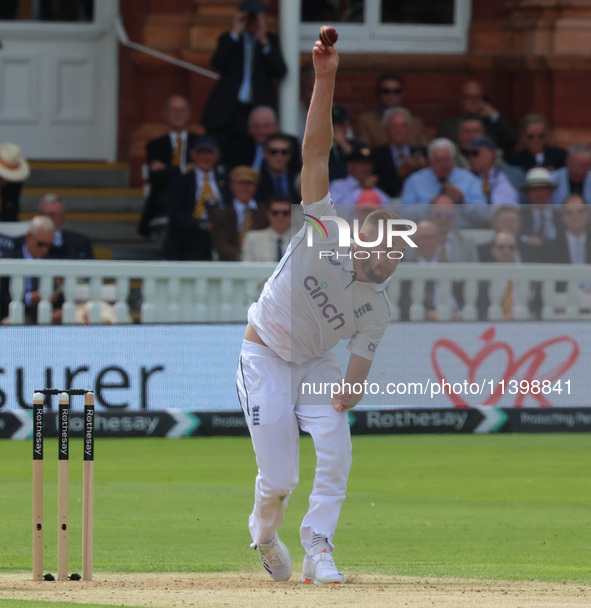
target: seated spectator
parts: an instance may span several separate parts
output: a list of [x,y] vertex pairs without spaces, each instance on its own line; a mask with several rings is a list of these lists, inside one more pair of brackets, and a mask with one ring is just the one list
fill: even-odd
[[545,118],[538,114],[531,113],[524,116],[520,124],[519,150],[508,154],[506,158],[508,163],[522,168],[525,172],[535,167],[544,167],[552,172],[565,166],[567,151],[561,148],[547,145],[548,126]]
[[[249,165],[255,170],[260,172],[264,158],[264,148],[265,142],[270,135],[279,132],[279,125],[276,112],[271,107],[263,106],[257,106],[250,112],[247,125],[247,135],[236,140],[230,148],[224,152],[224,163],[230,167],[241,165]],[[301,155],[299,142],[294,136],[288,135],[291,141],[291,150],[290,169],[294,174],[301,170]]]
[[0,220],[6,222],[19,221],[20,199],[21,191],[23,183],[30,175],[30,169],[28,163],[22,155],[21,148],[13,143],[0,144]]
[[265,205],[260,205],[255,201],[254,197],[259,181],[259,174],[249,166],[237,166],[230,173],[230,180],[231,202],[223,207],[216,210],[212,216],[212,235],[214,247],[221,261],[239,261],[246,234],[251,230],[261,230],[267,227],[268,223]]
[[[570,195],[561,207],[561,218],[564,228],[559,234],[556,240],[548,244],[547,253],[547,263],[563,264],[586,265],[591,264],[591,247],[590,216],[589,209],[584,200],[578,195]],[[581,284],[581,289],[586,292],[591,292],[591,281],[586,281]],[[567,286],[566,282],[559,282],[557,291],[566,291]]]
[[[375,110],[367,111],[360,114],[355,126],[355,137],[371,148],[384,145],[388,142],[384,130],[383,115],[388,109],[403,106],[404,82],[402,76],[395,74],[383,74],[378,79],[376,86],[377,106]],[[423,120],[417,116],[412,116],[412,130],[409,139],[410,144],[417,147],[427,146],[429,140]]]
[[191,161],[190,154],[198,139],[198,135],[187,130],[191,117],[191,109],[188,101],[185,97],[178,95],[172,95],[165,103],[163,111],[163,117],[168,129],[167,135],[149,141],[146,146],[146,156],[149,172],[150,190],[145,202],[137,232],[146,237],[161,231],[161,227],[166,224],[169,212],[167,205],[167,190],[172,180],[176,177],[192,170],[193,166]]
[[[519,284],[511,279],[504,282],[500,303],[502,310],[502,319],[507,320],[516,320],[516,310],[519,305],[527,306],[529,319],[535,319],[540,317],[542,305],[541,296],[541,284],[537,282],[531,283],[527,302],[519,302]],[[497,232],[494,237],[491,249],[493,262],[500,264],[516,264],[517,240],[513,234],[506,232]],[[479,283],[479,291],[477,304],[479,320],[486,321],[489,317],[489,307],[492,303],[498,306],[499,302],[491,302],[490,284],[487,280]]]
[[346,157],[355,150],[366,147],[364,143],[349,137],[350,128],[349,115],[345,107],[337,104],[333,104],[332,111],[333,133],[333,141],[329,157],[329,180],[340,179],[347,177]]
[[[521,231],[521,209],[514,205],[499,205],[493,210],[492,227],[495,233],[502,232],[507,232],[514,235],[517,240],[518,248],[515,255],[515,263],[543,263],[545,254],[541,248],[530,244],[524,239],[520,239]],[[478,256],[480,262],[489,263],[494,261],[492,254],[492,249],[493,241],[482,244],[478,246]]]
[[[434,197],[440,194],[447,194],[454,202],[472,205],[479,204],[486,204],[486,200],[483,195],[480,182],[473,174],[468,171],[454,166],[455,146],[449,139],[440,138],[432,141],[428,148],[428,155],[431,165],[412,174],[405,181],[403,187],[401,201],[403,205],[428,205]],[[424,215],[426,217],[427,211],[425,206]]]
[[163,249],[164,258],[171,260],[183,260],[204,261],[212,259],[211,238],[210,234],[212,212],[224,203],[230,196],[226,183],[226,175],[225,168],[218,164],[221,156],[218,144],[214,137],[205,136],[199,138],[190,155],[193,168],[183,175],[177,176],[172,182],[168,192],[168,204],[170,211],[169,229]]
[[437,227],[440,240],[439,261],[456,263],[463,262],[478,262],[476,245],[471,238],[465,235],[455,226],[458,218],[458,209],[451,198],[446,195],[438,195],[431,202],[429,213],[429,220]]
[[373,164],[371,156],[371,152],[367,147],[354,151],[346,157],[346,163],[348,175],[346,178],[335,180],[330,182],[330,191],[333,202],[339,205],[349,205],[351,210],[356,202],[362,190],[372,190],[379,195],[382,205],[388,205],[390,202],[388,195],[376,186],[378,178],[373,172]]
[[47,256],[49,259],[93,259],[94,255],[91,243],[87,236],[77,232],[66,230],[62,230],[62,226],[66,218],[66,214],[63,202],[57,195],[51,194],[47,194],[41,200],[39,204],[39,215],[47,217],[51,219],[55,227],[53,239],[53,244]]
[[550,172],[546,169],[541,167],[537,167],[527,172],[522,188],[527,198],[528,204],[521,206],[521,222],[522,228],[520,238],[527,243],[537,248],[542,253],[542,248],[546,242],[555,240],[559,233],[559,221],[557,217],[557,207],[549,205],[550,201],[557,186],[552,181]]
[[[404,258],[405,263],[417,263],[423,265],[435,265],[446,262],[442,253],[442,245],[440,233],[436,224],[429,220],[423,220],[417,223],[417,229],[412,238],[418,247],[407,249]],[[437,308],[439,304],[439,291],[437,281],[431,280],[425,282],[423,305],[426,311],[424,320],[433,321],[438,320]],[[401,293],[399,302],[402,320],[410,320],[410,308],[412,303],[412,281],[403,281],[401,285]],[[452,320],[461,320],[461,308],[463,304],[462,285],[455,281],[452,289],[453,293],[450,299],[450,304],[452,311]]]
[[[47,258],[53,243],[55,228],[53,222],[48,217],[36,216],[31,221],[28,229],[24,237],[19,237],[14,240],[14,248],[11,256],[15,259],[22,259],[31,260]],[[26,277],[24,298],[25,310],[25,324],[37,324],[37,309],[41,299],[41,294],[39,290],[39,277]],[[57,288],[50,296],[50,301],[53,306],[52,323],[57,324],[61,323],[61,307],[63,303],[63,296]],[[3,294],[2,299],[6,301],[7,282],[3,281],[2,288]]]
[[277,132],[269,136],[265,142],[264,161],[260,173],[260,179],[254,199],[266,204],[271,197],[280,196],[286,197],[296,205],[300,200],[299,193],[296,189],[295,184],[296,175],[290,170],[291,150],[291,138],[285,134]]
[[580,194],[587,204],[591,204],[591,147],[584,143],[578,143],[570,146],[567,157],[566,166],[556,171],[552,174],[552,181],[556,187],[549,204],[562,204],[565,199],[571,194]]
[[[516,141],[515,129],[507,119],[485,99],[482,86],[477,80],[469,80],[462,86],[460,101],[460,113],[469,113],[480,117],[484,124],[485,134],[489,135],[504,152],[512,151]],[[438,126],[436,137],[441,138],[446,138],[458,143],[456,136],[458,128],[457,118],[448,118],[441,121]]]
[[466,153],[468,154],[470,169],[477,177],[481,183],[482,191],[486,199],[487,203],[495,205],[502,204],[520,204],[518,188],[524,183],[524,176],[519,169],[497,161],[496,146],[493,140],[487,136],[481,136],[474,139],[467,147]]
[[470,113],[463,113],[457,120],[457,131],[455,139],[457,143],[455,159],[455,165],[460,168],[470,170],[468,155],[468,147],[474,139],[481,137],[485,135],[484,125],[482,119],[477,115]]
[[387,141],[385,145],[375,147],[372,151],[372,157],[375,173],[378,177],[378,187],[391,197],[398,197],[402,189],[403,181],[411,174],[425,167],[427,163],[426,156],[426,148],[410,145],[410,139],[412,124],[412,115],[404,108],[389,108],[384,114],[383,120]]
[[290,242],[291,235],[291,201],[287,198],[274,197],[269,202],[266,213],[269,227],[259,230],[252,230],[246,233],[244,240],[241,260],[247,262],[277,262],[281,260]]

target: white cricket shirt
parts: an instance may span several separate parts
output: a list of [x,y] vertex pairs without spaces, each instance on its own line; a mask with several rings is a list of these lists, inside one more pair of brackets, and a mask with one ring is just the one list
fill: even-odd
[[[384,290],[389,280],[380,284],[356,281],[350,247],[338,247],[338,225],[332,221],[325,221],[328,237],[312,227],[313,241],[311,248],[307,242],[308,223],[293,237],[285,254],[265,286],[257,302],[249,308],[248,321],[268,347],[284,360],[296,363],[304,363],[318,357],[335,346],[341,339],[349,339],[348,350],[371,361],[391,316],[391,305]],[[337,216],[328,193],[321,201],[304,207],[304,213],[319,219],[323,216]],[[320,256],[321,252],[336,251],[340,256]]]

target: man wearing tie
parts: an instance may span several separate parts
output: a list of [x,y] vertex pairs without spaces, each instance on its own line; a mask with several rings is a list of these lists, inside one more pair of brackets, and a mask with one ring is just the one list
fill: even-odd
[[184,97],[179,95],[173,95],[165,103],[163,114],[164,119],[169,131],[161,137],[149,141],[146,147],[146,156],[149,172],[150,191],[144,205],[138,231],[143,236],[148,236],[152,233],[157,231],[160,223],[165,223],[169,211],[167,207],[167,190],[174,178],[191,171],[193,165],[189,155],[197,141],[198,135],[188,130],[191,112],[188,100]]
[[259,174],[249,166],[237,166],[230,173],[230,182],[231,202],[213,213],[212,218],[212,232],[213,244],[220,261],[236,261],[240,259],[240,255],[246,235],[251,230],[259,230],[267,227],[266,206],[258,204],[254,197],[259,180]]
[[191,150],[192,170],[174,179],[168,192],[168,203],[170,210],[169,228],[163,251],[165,258],[171,260],[211,260],[212,256],[210,232],[211,228],[212,212],[228,200],[230,195],[227,186],[224,166],[219,165],[220,151],[217,142],[214,138],[204,136],[198,139],[196,146]]
[[225,152],[233,140],[247,134],[247,118],[253,107],[264,105],[276,109],[276,82],[285,76],[287,68],[281,52],[278,36],[267,31],[265,5],[259,0],[246,0],[241,3],[233,19],[232,30],[220,36],[216,50],[211,60],[211,66],[220,73],[220,79],[215,86],[208,100],[202,116],[201,122],[207,129],[208,134],[215,136],[219,139]]
[[292,155],[290,137],[282,133],[274,133],[267,138],[264,145],[264,160],[260,174],[260,180],[255,199],[266,203],[273,196],[285,196],[295,204],[299,203],[300,197],[294,185],[296,176],[290,169],[290,162]]
[[546,241],[554,241],[561,232],[556,213],[558,207],[549,204],[556,186],[552,181],[550,172],[542,167],[536,167],[527,172],[524,185],[520,188],[525,192],[529,204],[522,206],[521,224],[522,228],[520,238],[525,242],[535,247],[541,248]]
[[[465,209],[464,216],[466,223],[457,227],[469,227],[471,222],[477,225],[482,219],[483,213],[486,209],[486,200],[483,195],[481,183],[471,172],[454,166],[455,146],[450,140],[443,138],[432,140],[428,148],[428,155],[430,162],[430,166],[415,172],[405,180],[401,196],[401,204],[409,206],[401,210],[401,214],[408,219],[418,220],[427,218],[428,212],[428,205],[434,197],[440,194],[444,194],[451,198],[455,204],[460,203],[471,207]],[[410,205],[417,206],[414,210]]]
[[280,197],[275,197],[270,200],[267,215],[269,227],[262,230],[253,230],[247,233],[243,243],[242,256],[242,261],[249,262],[278,262],[283,256],[291,239],[291,203],[289,199]]
[[[586,265],[591,263],[591,236],[589,232],[589,224],[590,216],[588,208],[583,198],[579,195],[570,195],[565,201],[561,208],[561,218],[564,229],[555,241],[549,243],[546,252],[546,263],[565,264]],[[583,291],[591,292],[591,282],[586,281],[580,285]],[[557,291],[565,291],[567,286],[565,282],[558,282]]]

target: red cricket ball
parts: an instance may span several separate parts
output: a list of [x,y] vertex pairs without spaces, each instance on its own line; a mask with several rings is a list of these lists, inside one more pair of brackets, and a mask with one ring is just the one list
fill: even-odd
[[319,38],[322,43],[327,46],[332,46],[337,42],[338,38],[338,33],[336,29],[331,26],[323,25],[320,29]]

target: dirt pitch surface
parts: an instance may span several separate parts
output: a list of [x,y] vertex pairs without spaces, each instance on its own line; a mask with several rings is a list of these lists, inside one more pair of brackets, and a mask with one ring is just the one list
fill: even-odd
[[376,575],[350,575],[345,585],[316,586],[299,584],[299,573],[294,572],[292,581],[281,583],[272,582],[264,573],[252,575],[238,574],[95,574],[93,582],[32,582],[26,574],[0,574],[0,598],[45,600],[58,602],[97,603],[112,606],[227,608],[257,608],[268,605],[279,605],[283,608],[302,608],[328,605],[343,607],[386,608],[398,607],[423,608],[474,608],[478,607],[513,608],[588,608],[591,604],[591,587],[583,584],[403,577]]

